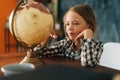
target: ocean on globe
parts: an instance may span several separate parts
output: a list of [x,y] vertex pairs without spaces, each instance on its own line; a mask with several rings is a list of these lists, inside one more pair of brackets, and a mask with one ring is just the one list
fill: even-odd
[[46,40],[49,36],[49,35],[51,32],[53,28],[53,17],[49,10],[41,3],[40,3],[33,1],[29,3],[28,3],[25,5],[19,6],[19,8],[15,11],[17,12],[13,12],[16,10],[12,10],[14,11],[12,12],[9,19],[10,31],[14,36],[17,40],[18,41],[24,45],[26,46],[27,44],[27,47],[30,47],[38,44]]

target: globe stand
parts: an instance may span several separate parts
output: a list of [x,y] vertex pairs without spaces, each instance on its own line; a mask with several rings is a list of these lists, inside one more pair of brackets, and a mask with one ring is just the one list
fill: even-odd
[[35,67],[38,67],[44,65],[45,63],[43,60],[38,57],[38,55],[33,52],[32,49],[28,49],[27,54],[24,58],[20,63],[20,64],[25,63],[31,63],[35,65]]
[[53,23],[54,23],[52,14],[51,13],[48,8],[41,3],[39,3],[33,0],[20,0],[19,4],[17,5],[10,15],[9,20],[9,29],[11,33],[17,42],[21,44],[26,47],[30,47],[29,48],[27,52],[27,54],[24,58],[20,63],[22,64],[23,63],[31,63],[35,65],[36,67],[39,66],[43,65],[44,63],[44,61],[38,57],[38,55],[33,51],[32,47],[43,41],[43,45],[44,43],[44,42],[49,36],[53,29]]

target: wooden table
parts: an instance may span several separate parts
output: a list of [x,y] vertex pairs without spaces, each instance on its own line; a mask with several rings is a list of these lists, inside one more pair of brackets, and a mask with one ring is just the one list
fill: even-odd
[[[82,67],[80,63],[80,61],[77,61],[63,57],[53,57],[47,58],[49,57],[45,58],[42,58],[42,59],[45,63],[46,65],[53,64],[57,64],[55,63],[60,64],[72,66],[83,68]],[[11,54],[4,54],[0,55],[0,67],[1,67],[7,64],[19,62],[26,56],[26,53],[13,53]],[[120,73],[120,71],[118,70],[112,69],[107,67],[103,67],[103,66],[98,65],[93,68],[88,68],[88,69],[98,72],[107,72],[110,73],[108,72],[116,73]],[[0,70],[0,76],[4,75],[3,74]]]

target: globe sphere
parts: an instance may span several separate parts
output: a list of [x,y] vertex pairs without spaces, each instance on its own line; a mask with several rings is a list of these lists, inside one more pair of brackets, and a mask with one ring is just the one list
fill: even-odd
[[53,17],[49,10],[41,3],[40,3],[34,1],[30,2],[25,5],[20,5],[15,11],[14,9],[10,15],[9,22],[10,28],[9,26],[11,34],[15,37],[15,39],[21,43],[23,45],[28,46],[26,47],[31,47],[36,45],[46,40],[49,36],[49,35],[51,32],[53,28]]

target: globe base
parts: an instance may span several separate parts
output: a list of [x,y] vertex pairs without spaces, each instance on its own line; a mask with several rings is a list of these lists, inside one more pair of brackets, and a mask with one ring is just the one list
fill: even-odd
[[25,58],[20,62],[20,64],[25,63],[31,63],[35,65],[35,67],[39,67],[45,64],[45,62],[36,55],[35,54],[34,55],[32,51],[28,50],[27,52],[27,56],[23,57]]

